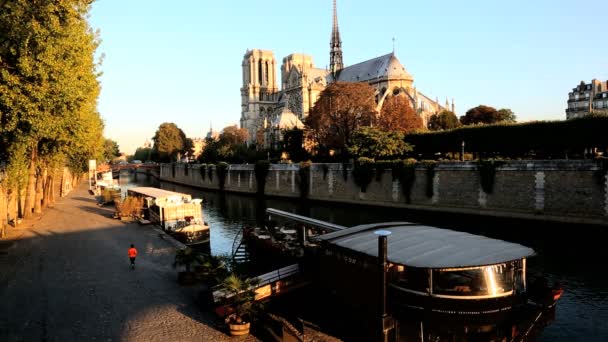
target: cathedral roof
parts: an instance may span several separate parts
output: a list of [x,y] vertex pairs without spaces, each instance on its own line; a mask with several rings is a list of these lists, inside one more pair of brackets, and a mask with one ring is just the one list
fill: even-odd
[[278,116],[273,120],[272,125],[274,128],[283,129],[304,128],[304,125],[293,112],[286,107],[285,106]]
[[350,66],[346,67],[340,71],[337,77],[337,81],[348,82],[357,82],[368,81],[379,78],[413,80],[412,76],[407,71],[399,61],[393,52],[389,54],[378,57]]

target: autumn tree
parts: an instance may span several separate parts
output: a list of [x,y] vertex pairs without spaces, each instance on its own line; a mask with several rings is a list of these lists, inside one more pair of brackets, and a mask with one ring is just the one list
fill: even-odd
[[159,161],[164,162],[174,161],[177,160],[178,155],[182,155],[186,152],[187,142],[185,133],[173,123],[164,123],[160,125],[153,138],[154,146],[153,145],[154,152],[158,157]]
[[386,131],[382,129],[374,127],[362,127],[355,131],[352,138],[351,143],[348,147],[350,153],[355,156],[360,157],[365,157],[373,159],[384,159],[401,155],[412,150],[412,146],[404,141],[404,133],[399,131]]
[[346,152],[345,148],[350,142],[354,131],[360,127],[369,126],[374,118],[376,105],[374,97],[374,89],[366,83],[354,83],[336,82],[331,84],[322,91],[319,98],[306,119],[305,123],[317,145],[317,150],[325,150],[334,149],[340,152]]
[[219,137],[220,142],[225,145],[229,145],[233,146],[242,144],[246,144],[246,142],[249,136],[248,130],[245,128],[240,128],[236,125],[231,125],[233,126],[228,126],[223,129]]
[[289,159],[294,162],[298,162],[306,160],[310,157],[304,146],[304,139],[305,135],[303,130],[296,127],[297,128],[287,129],[283,131],[282,151],[287,153],[289,155]]
[[515,116],[511,110],[507,109],[502,109],[499,111],[492,107],[484,105],[480,105],[468,110],[465,115],[460,117],[460,121],[463,125],[484,124],[494,124],[500,122],[515,122]]
[[377,120],[377,127],[385,131],[398,131],[406,134],[423,128],[423,120],[416,112],[412,106],[410,100],[404,96],[391,96],[386,99],[383,105]]
[[444,110],[439,113],[430,117],[428,125],[429,130],[435,131],[453,129],[458,127],[461,125],[456,115],[452,111]]

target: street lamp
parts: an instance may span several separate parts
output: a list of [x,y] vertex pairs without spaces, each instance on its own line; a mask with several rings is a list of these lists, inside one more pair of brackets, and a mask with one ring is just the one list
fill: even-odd
[[393,322],[392,318],[388,316],[387,311],[387,269],[388,261],[387,263],[388,237],[391,233],[389,230],[378,230],[373,233],[378,236],[378,255],[380,279],[379,286],[380,284],[380,333],[378,339],[380,341],[386,342],[388,338],[388,331],[393,328]]

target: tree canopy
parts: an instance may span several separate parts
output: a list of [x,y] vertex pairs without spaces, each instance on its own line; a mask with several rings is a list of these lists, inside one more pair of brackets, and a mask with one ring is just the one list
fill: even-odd
[[49,181],[42,178],[48,170],[62,166],[68,166],[79,173],[86,168],[88,159],[102,159],[104,144],[102,133],[103,123],[96,109],[99,90],[97,64],[94,59],[94,53],[98,45],[96,34],[89,27],[86,18],[90,8],[91,0],[36,1],[15,0],[0,3],[0,105],[0,140],[14,177],[25,177],[28,181],[17,181],[16,184],[27,184],[25,204],[22,216],[28,217],[36,202],[34,196],[40,197],[40,191],[36,190],[37,185],[49,186]]
[[119,146],[117,142],[111,139],[106,138],[104,141],[104,159],[110,161],[120,155],[120,151]]
[[350,142],[353,134],[358,127],[369,126],[374,119],[376,105],[374,97],[374,89],[366,83],[356,83],[334,82],[324,89],[305,121],[306,126],[310,129],[311,135],[317,145],[317,149],[323,150],[334,149],[340,152],[345,152],[345,148]]
[[374,159],[384,159],[401,155],[412,150],[412,147],[404,141],[404,133],[397,131],[385,131],[381,129],[373,127],[363,127],[356,130],[353,135],[351,143],[348,148],[351,154],[358,157],[364,157]]
[[157,155],[160,162],[165,162],[176,161],[180,155],[183,155],[187,150],[187,139],[185,133],[173,123],[163,123],[158,128],[152,140],[154,143],[153,149],[155,154]]
[[456,115],[450,111],[444,110],[439,113],[433,116],[429,119],[428,128],[433,131],[454,129],[461,125]]
[[416,112],[412,106],[410,100],[404,96],[390,96],[384,102],[377,121],[377,127],[385,131],[398,131],[404,133],[409,133],[423,128],[423,120]]
[[493,107],[488,106],[484,105],[479,105],[479,106],[472,108],[467,111],[465,115],[460,117],[460,121],[463,125],[482,124],[492,124],[501,122],[512,123],[516,122],[516,117],[514,113],[509,109],[505,109],[497,110]]

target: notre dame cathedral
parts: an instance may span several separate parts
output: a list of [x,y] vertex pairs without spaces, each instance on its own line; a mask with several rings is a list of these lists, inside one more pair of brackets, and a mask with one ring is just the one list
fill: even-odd
[[263,143],[266,147],[281,139],[281,131],[285,129],[300,128],[304,126],[302,122],[307,116],[321,93],[327,85],[333,82],[366,82],[376,90],[377,109],[380,110],[386,98],[390,96],[407,96],[413,107],[426,125],[430,117],[444,110],[454,111],[454,100],[450,106],[447,100],[443,106],[419,92],[413,84],[414,79],[400,62],[394,52],[345,67],[343,63],[342,44],[339,31],[336,4],[333,0],[333,25],[330,44],[330,66],[328,70],[315,67],[312,56],[296,53],[284,57],[282,61],[279,87],[276,75],[276,60],[272,51],[257,49],[249,50],[245,53],[242,64],[243,84],[241,91],[242,110],[240,124],[249,131],[249,142]]

